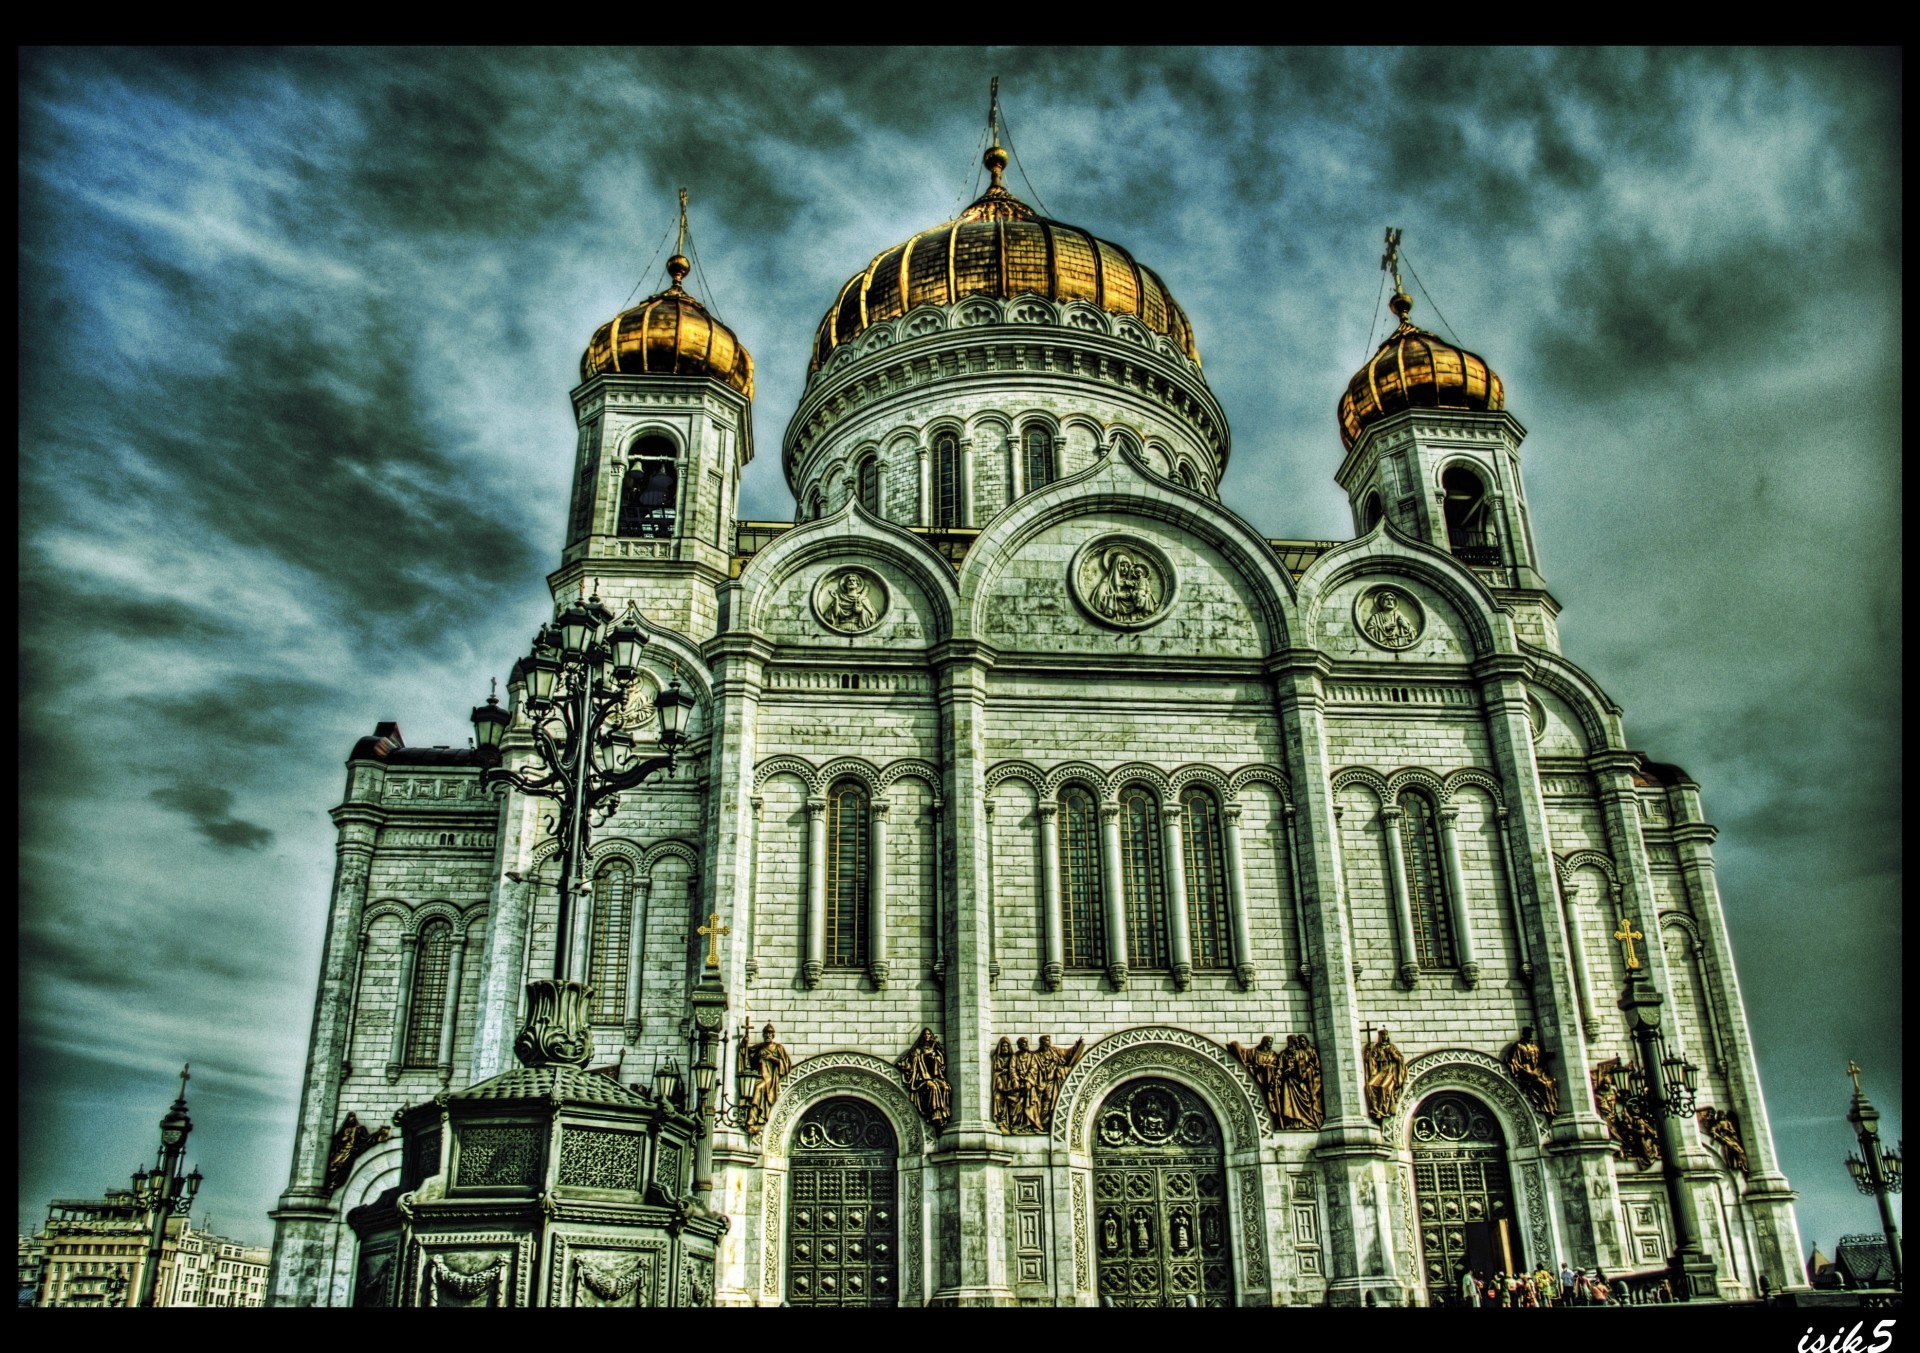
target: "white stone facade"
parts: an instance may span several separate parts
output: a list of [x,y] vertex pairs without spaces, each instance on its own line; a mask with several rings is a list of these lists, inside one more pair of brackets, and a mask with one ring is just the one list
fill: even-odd
[[[626,795],[595,848],[632,864],[631,996],[596,1032],[600,1063],[629,1083],[695,1056],[686,998],[704,946],[694,927],[718,913],[731,1030],[775,1024],[795,1064],[762,1134],[718,1131],[714,1203],[733,1218],[721,1251],[720,1302],[777,1305],[789,1298],[794,1132],[807,1108],[836,1095],[863,1098],[891,1123],[897,1146],[899,1302],[1098,1304],[1102,1238],[1092,1232],[1099,1104],[1141,1075],[1177,1081],[1207,1105],[1222,1139],[1233,1300],[1240,1304],[1400,1304],[1432,1298],[1410,1118],[1430,1095],[1454,1090],[1483,1106],[1504,1141],[1517,1240],[1528,1262],[1655,1268],[1674,1244],[1661,1173],[1618,1158],[1586,1086],[1589,1067],[1632,1048],[1620,1011],[1622,917],[1640,931],[1672,1044],[1701,1067],[1700,1101],[1737,1114],[1751,1170],[1739,1175],[1689,1122],[1684,1174],[1727,1293],[1800,1281],[1793,1197],[1774,1157],[1696,786],[1626,747],[1617,707],[1559,651],[1554,604],[1537,572],[1519,471],[1522,429],[1508,414],[1414,409],[1369,428],[1338,473],[1355,502],[1384,487],[1384,516],[1350,542],[1283,553],[1219,500],[1228,428],[1196,365],[1128,319],[1032,297],[923,308],[864,332],[815,373],[782,447],[801,517],[790,529],[734,532],[738,477],[752,453],[744,398],[711,379],[600,375],[575,391],[589,529],[568,539],[552,592],[640,606],[655,689],[676,673],[700,701],[680,772]],[[329,1139],[348,1111],[377,1126],[401,1107],[507,1068],[526,979],[551,970],[556,899],[541,804],[481,796],[470,757],[401,747],[395,735],[356,747],[339,823],[339,862],[291,1184],[280,1208],[273,1296],[278,1303],[350,1303],[353,1239],[344,1214],[398,1179],[398,1141],[373,1147],[331,1196],[322,1185]],[[1111,828],[1122,792],[1141,785],[1162,812],[1162,886],[1179,892],[1182,790],[1209,786],[1223,814],[1231,956],[1201,965],[1183,908],[1168,907],[1166,964],[1062,962],[1059,794],[1078,783],[1105,809],[1099,877],[1122,926],[1131,885]],[[872,935],[858,967],[821,961],[824,797],[849,778],[868,793]],[[1042,1135],[997,1130],[989,1066],[999,1040],[1040,1035],[1087,1044]],[[1325,1072],[1321,1130],[1273,1131],[1258,1088],[1226,1046],[1306,1034]],[[648,431],[672,440],[681,502],[672,539],[618,537],[619,454]],[[413,947],[436,918],[451,923],[453,1003],[433,1058],[403,1048]],[[1465,462],[1493,486],[1499,558],[1469,565],[1448,551],[1438,480]],[[947,1047],[954,1120],[938,1134],[918,1116],[893,1065],[924,1026]],[[1411,1070],[1395,1115],[1367,1117],[1360,1044],[1387,1025]],[[1536,1026],[1560,1090],[1558,1116],[1536,1114],[1500,1061],[1523,1026]],[[1396,801],[1411,786],[1438,815],[1427,885],[1411,883]],[[930,453],[943,429],[962,441],[959,524],[933,526]],[[1089,594],[1110,541],[1137,554],[1148,580],[1105,616]],[[1424,885],[1448,912],[1449,961],[1423,964],[1409,923],[1410,893]],[[862,570],[870,618],[834,627],[821,601],[847,568]],[[1053,482],[1028,484],[1017,439],[1038,424],[1053,438]],[[858,502],[858,464],[878,456],[878,512]],[[510,759],[531,754],[522,716],[507,743]]]

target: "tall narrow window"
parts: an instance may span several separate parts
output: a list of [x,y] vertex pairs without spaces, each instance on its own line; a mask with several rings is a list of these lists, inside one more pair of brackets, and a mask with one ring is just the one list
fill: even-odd
[[1196,487],[1196,482],[1191,469],[1186,463],[1182,462],[1175,467],[1175,480],[1186,488],[1193,491]]
[[1055,480],[1053,437],[1044,428],[1032,427],[1025,432],[1023,440],[1023,463],[1022,468],[1025,488],[1030,491],[1046,486]]
[[937,488],[936,525],[944,530],[961,526],[960,472],[958,438],[950,433],[943,433],[936,439],[935,456]]
[[1493,522],[1492,503],[1480,478],[1469,469],[1456,465],[1446,470],[1442,477],[1445,516],[1451,553],[1469,564],[1498,565],[1500,561],[1497,538]]
[[1141,969],[1163,969],[1169,966],[1161,816],[1154,794],[1142,785],[1129,786],[1121,795],[1120,821],[1130,966]]
[[808,496],[805,520],[816,520],[824,515],[824,497],[822,489],[816,486]]
[[1417,959],[1422,968],[1450,968],[1456,964],[1448,915],[1447,900],[1443,887],[1435,813],[1426,796],[1410,790],[1402,793],[1398,802],[1403,811],[1401,829]]
[[452,941],[452,924],[444,919],[435,919],[421,928],[417,941],[414,981],[405,1045],[405,1065],[412,1067],[431,1067],[437,1064],[441,1029],[447,1000]]
[[1369,492],[1363,502],[1361,518],[1361,529],[1363,533],[1371,531],[1379,522],[1383,513],[1381,498],[1378,492]]
[[571,507],[569,540],[577,540],[589,534],[592,526],[598,475],[599,455],[599,419],[595,418],[581,430],[578,473]]
[[613,1023],[624,1020],[632,917],[632,867],[623,859],[603,862],[595,873],[588,980],[594,988],[593,1017],[596,1022]]
[[1099,826],[1094,798],[1079,786],[1069,786],[1061,793],[1059,803],[1064,962],[1067,968],[1101,968],[1107,963],[1101,875]]
[[1228,969],[1232,961],[1220,807],[1211,790],[1192,785],[1181,795],[1184,812],[1184,864],[1193,965],[1197,969]]
[[677,473],[672,445],[663,438],[649,437],[641,440],[632,450],[622,489],[618,534],[623,537],[648,538],[671,538],[675,533],[677,490]]
[[869,455],[860,462],[857,473],[858,496],[862,507],[872,514],[880,515],[879,469],[877,456]]
[[835,783],[828,797],[827,850],[827,929],[825,963],[833,967],[864,967],[868,962],[869,832],[869,800],[864,786],[854,779]]

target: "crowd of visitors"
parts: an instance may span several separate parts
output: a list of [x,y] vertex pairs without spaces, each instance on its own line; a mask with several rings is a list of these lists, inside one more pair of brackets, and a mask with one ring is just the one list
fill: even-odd
[[1542,1308],[1638,1304],[1645,1302],[1669,1302],[1674,1299],[1670,1281],[1664,1278],[1655,1283],[1643,1283],[1641,1291],[1632,1291],[1626,1282],[1609,1280],[1603,1269],[1585,1270],[1563,1265],[1557,1275],[1544,1263],[1532,1272],[1464,1272],[1461,1277],[1460,1304],[1485,1308]]

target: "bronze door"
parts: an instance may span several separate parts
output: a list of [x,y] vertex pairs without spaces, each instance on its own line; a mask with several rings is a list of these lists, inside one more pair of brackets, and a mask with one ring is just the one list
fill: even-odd
[[1459,1094],[1443,1093],[1422,1102],[1412,1121],[1412,1146],[1415,1192],[1428,1292],[1451,1305],[1463,1304],[1462,1273],[1514,1272],[1525,1263],[1519,1245],[1504,1142],[1498,1125],[1480,1103]]
[[894,1306],[897,1291],[895,1186],[897,1149],[893,1128],[882,1114],[862,1100],[844,1097],[825,1101],[809,1109],[796,1128],[790,1158],[788,1266],[788,1301],[793,1306]]
[[1114,1091],[1101,1107],[1096,1123],[1094,1185],[1098,1283],[1102,1306],[1227,1306],[1234,1303],[1223,1144],[1214,1116],[1197,1096],[1173,1082],[1154,1079],[1131,1082]]

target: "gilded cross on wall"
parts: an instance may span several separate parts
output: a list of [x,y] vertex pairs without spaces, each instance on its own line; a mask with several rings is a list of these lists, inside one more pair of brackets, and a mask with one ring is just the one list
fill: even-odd
[[698,927],[697,934],[709,938],[709,948],[706,960],[706,967],[719,968],[718,947],[719,936],[731,934],[730,927],[721,926],[718,911],[710,915],[709,924]]
[[1643,939],[1644,935],[1633,928],[1629,920],[1623,916],[1620,920],[1620,928],[1612,936],[1615,940],[1624,942],[1627,969],[1638,969],[1641,965],[1633,946],[1634,941]]

